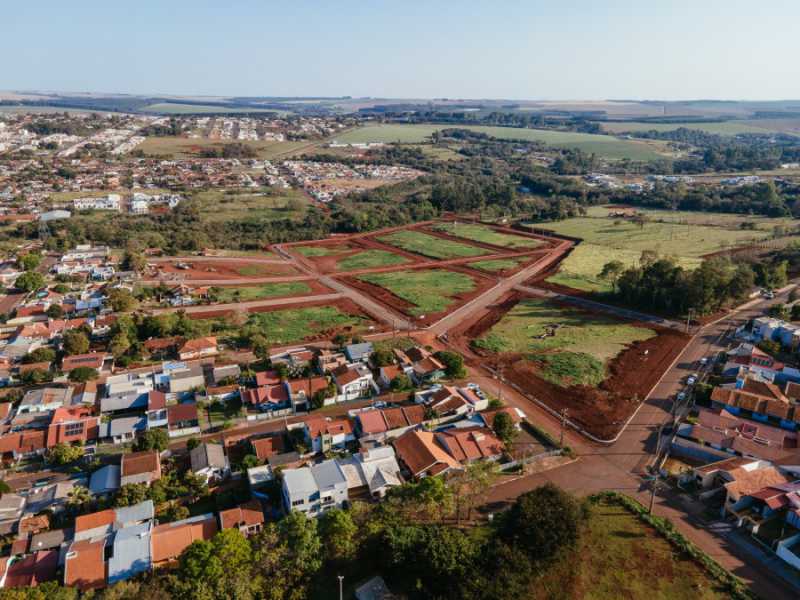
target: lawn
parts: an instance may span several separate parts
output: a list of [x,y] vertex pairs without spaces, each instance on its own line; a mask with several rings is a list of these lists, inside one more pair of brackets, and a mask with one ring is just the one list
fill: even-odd
[[530,141],[538,141],[554,147],[568,148],[577,148],[588,153],[592,153],[611,159],[654,160],[665,156],[656,150],[659,145],[644,141],[619,139],[610,135],[604,135],[548,130],[521,128],[466,125],[400,124],[379,124],[355,129],[336,136],[335,140],[342,143],[394,143],[392,142],[416,144],[426,142],[435,131],[456,127],[486,134],[500,139]]
[[582,384],[595,386],[605,379],[607,363],[634,342],[648,339],[656,335],[652,330],[633,326],[611,317],[567,307],[561,307],[543,300],[523,299],[485,334],[473,342],[476,347],[494,353],[510,352],[527,354],[530,360],[540,363],[540,374],[542,378],[558,385],[566,386]]
[[494,259],[472,262],[468,264],[468,266],[490,272],[498,272],[516,268],[525,259],[517,259],[510,258],[506,259]]
[[479,242],[515,249],[526,249],[538,247],[543,243],[539,240],[523,236],[499,232],[488,226],[479,224],[457,223],[442,223],[434,227],[434,229],[440,231],[456,236]]
[[211,289],[212,294],[216,297],[217,302],[221,303],[244,302],[266,298],[307,295],[311,293],[311,289],[307,283],[300,281],[295,281],[291,282],[282,282],[266,284],[258,286],[226,287],[215,287]]
[[365,322],[366,318],[346,313],[333,306],[318,306],[280,310],[249,315],[248,323],[258,328],[270,344],[282,344],[300,341],[345,328],[357,327]]
[[267,189],[261,192],[229,190],[231,191],[213,190],[198,192],[192,198],[192,202],[198,209],[202,218],[208,222],[222,222],[234,220],[261,221],[271,221],[283,219],[300,219],[305,215],[309,201],[300,191],[291,189],[278,191]]
[[643,523],[626,509],[613,502],[602,501],[591,507],[589,521],[581,536],[578,549],[553,567],[531,590],[531,600],[543,600],[547,598],[573,598],[577,600],[617,600],[621,598],[646,598],[650,600],[722,600],[730,597],[726,590],[713,580],[701,566],[677,550],[651,527]]
[[383,250],[375,249],[371,249],[351,255],[337,262],[337,270],[342,271],[349,271],[368,268],[399,265],[409,262],[408,258]]
[[270,160],[283,156],[287,156],[302,148],[309,146],[309,142],[300,142],[288,141],[284,142],[263,140],[214,140],[206,138],[188,138],[173,136],[154,136],[146,138],[144,142],[136,147],[146,155],[151,156],[165,156],[173,158],[198,158],[202,151],[210,149],[219,150],[225,145],[234,143],[249,146],[255,150],[258,158],[264,160]]
[[412,252],[436,259],[445,259],[478,256],[490,253],[485,249],[434,236],[413,230],[402,230],[391,234],[380,236],[378,240]]
[[415,306],[408,313],[417,316],[445,311],[454,301],[454,296],[474,290],[476,285],[472,278],[464,274],[455,272],[438,270],[417,270],[413,271],[401,271],[389,273],[379,273],[360,275],[359,279],[386,289],[398,297]]

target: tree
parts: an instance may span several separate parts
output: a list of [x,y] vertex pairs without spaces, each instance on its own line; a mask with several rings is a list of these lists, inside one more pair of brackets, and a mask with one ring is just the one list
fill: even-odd
[[625,264],[618,260],[612,260],[604,265],[599,275],[600,278],[612,282],[612,290],[616,291],[617,282],[625,268]]
[[186,443],[187,447],[187,450],[191,451],[192,450],[197,447],[201,444],[201,440],[195,437],[193,437],[188,439]]
[[41,255],[33,253],[28,253],[21,256],[17,259],[18,266],[25,271],[32,271],[38,267],[42,259]]
[[159,516],[159,522],[172,522],[182,520],[187,518],[190,516],[190,512],[188,508],[176,502],[172,502],[167,507]]
[[391,380],[390,384],[390,388],[392,392],[399,392],[409,390],[414,388],[413,384],[409,376],[404,373],[401,373]]
[[22,383],[26,385],[34,385],[44,383],[52,380],[52,374],[49,370],[37,368],[25,371],[21,376]]
[[382,348],[375,350],[371,356],[372,362],[378,367],[383,367],[388,366],[394,363],[394,355],[391,350]]
[[121,507],[132,506],[143,502],[149,498],[149,490],[146,484],[142,483],[129,483],[121,486],[117,492],[114,501],[114,507]]
[[168,432],[163,428],[154,428],[148,430],[138,437],[135,446],[137,451],[157,450],[158,452],[162,452],[167,449],[169,441]]
[[253,454],[246,454],[242,459],[241,463],[242,471],[247,471],[245,470],[259,466],[260,462],[257,456]]
[[96,379],[99,377],[98,371],[94,368],[82,366],[83,367],[78,367],[70,371],[68,377],[70,381],[81,383]]
[[83,448],[80,446],[74,446],[63,443],[58,443],[49,450],[47,454],[47,462],[53,465],[62,466],[79,460],[83,455]]
[[64,350],[68,355],[84,354],[87,353],[90,347],[90,343],[86,334],[82,330],[77,329],[66,330],[63,335],[62,342]]
[[124,253],[121,266],[125,270],[140,273],[145,270],[147,263],[146,259],[142,253],[135,250],[136,249],[129,248]]
[[321,538],[323,542],[328,560],[337,561],[346,561],[351,559],[355,556],[357,549],[357,540],[356,536],[358,529],[354,522],[350,513],[337,507],[326,512],[321,516],[319,525]]
[[24,292],[31,292],[44,287],[45,283],[44,277],[40,273],[33,271],[26,271],[17,278],[14,284],[16,288]]
[[59,319],[63,317],[64,313],[63,309],[60,305],[56,304],[51,304],[46,311],[47,316],[52,319]]
[[498,438],[504,443],[507,448],[510,447],[514,439],[518,433],[511,416],[506,412],[499,412],[495,414],[493,421],[493,429]]
[[9,493],[12,491],[10,486],[3,480],[0,480],[0,498],[2,494]]
[[67,507],[74,513],[80,513],[86,506],[92,502],[92,496],[90,492],[85,486],[75,485],[68,493],[66,503]]
[[458,379],[466,376],[466,370],[464,367],[463,357],[458,353],[450,351],[437,351],[434,356],[445,366],[445,372],[448,378]]
[[109,345],[109,350],[116,359],[122,357],[131,347],[131,343],[128,337],[123,331],[113,337]]
[[112,288],[107,294],[110,305],[115,312],[128,312],[136,308],[137,302],[131,292],[123,288]]

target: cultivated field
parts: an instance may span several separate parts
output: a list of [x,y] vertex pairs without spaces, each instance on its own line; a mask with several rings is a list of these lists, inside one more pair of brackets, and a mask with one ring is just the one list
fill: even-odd
[[630,121],[608,123],[604,122],[600,123],[602,129],[611,133],[650,131],[654,130],[659,132],[672,131],[682,128],[698,130],[713,134],[724,135],[733,135],[753,133],[758,134],[767,134],[776,130],[766,126],[762,127],[758,125],[759,121],[731,121],[704,123],[690,122],[653,123]]
[[575,148],[610,159],[653,160],[664,157],[666,152],[661,144],[643,141],[619,139],[609,135],[603,135],[521,128],[481,126],[380,124],[355,129],[336,136],[336,141],[343,143],[422,143],[429,140],[432,133],[444,129],[457,127],[503,139],[541,142],[555,147],[568,148]]
[[268,109],[248,108],[240,108],[210,105],[188,104],[165,102],[153,104],[146,106],[142,110],[145,112],[153,112],[167,114],[193,114],[216,113],[220,114],[259,113],[268,113],[289,114],[284,111],[280,111]]
[[386,243],[414,253],[436,259],[450,259],[484,255],[490,252],[485,249],[452,240],[442,238],[414,230],[402,230],[390,234],[376,237],[378,241]]
[[607,364],[634,342],[646,340],[656,335],[653,330],[630,325],[612,317],[561,306],[539,299],[523,299],[504,315],[500,321],[473,343],[475,347],[492,354],[513,353],[523,353],[527,359],[537,364],[539,373],[543,379],[560,386],[585,385],[596,386],[607,377]]
[[512,249],[531,249],[542,245],[541,241],[533,238],[505,233],[496,230],[486,225],[466,223],[454,223],[443,223],[435,226],[434,230],[444,232],[454,236],[464,238],[470,240]]

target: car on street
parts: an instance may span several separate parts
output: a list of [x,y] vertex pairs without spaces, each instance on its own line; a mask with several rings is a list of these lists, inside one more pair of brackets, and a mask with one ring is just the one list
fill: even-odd
[[687,379],[687,385],[692,386],[697,382],[697,375],[695,374],[691,374]]

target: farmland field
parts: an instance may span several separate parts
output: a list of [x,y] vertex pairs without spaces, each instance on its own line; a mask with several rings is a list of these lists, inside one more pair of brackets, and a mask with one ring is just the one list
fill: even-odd
[[479,256],[490,252],[482,248],[445,239],[412,230],[404,230],[378,237],[378,240],[412,252],[436,259],[444,259]]
[[344,258],[337,262],[337,270],[342,271],[350,271],[360,269],[397,265],[409,262],[405,257],[384,250],[374,249],[363,251]]
[[270,344],[281,344],[294,342],[309,338],[328,332],[345,328],[356,328],[365,322],[365,318],[352,314],[348,314],[333,306],[316,306],[281,310],[252,314],[249,318],[247,323],[258,328]]
[[457,224],[453,223],[443,223],[435,226],[434,229],[438,231],[442,231],[451,235],[464,238],[471,240],[515,249],[520,248],[526,249],[540,246],[542,242],[536,239],[522,236],[499,232],[486,225],[462,223]]
[[[499,127],[466,125],[457,127],[486,134],[501,139],[532,141],[538,141],[555,147],[576,148],[588,153],[593,153],[611,159],[654,160],[665,156],[656,150],[658,145],[649,142],[619,139],[609,135],[603,135],[522,128]],[[346,132],[335,137],[336,141],[343,143],[367,143],[371,142],[390,143],[424,143],[432,133],[443,129],[456,127],[455,125],[419,125],[383,124],[364,127]]]
[[307,283],[300,281],[292,282],[279,282],[255,286],[227,287],[216,287],[211,289],[212,294],[218,303],[245,302],[265,298],[306,295],[311,293],[311,288]]
[[507,259],[492,259],[468,263],[468,266],[490,272],[499,272],[516,268],[525,259],[519,259],[509,258]]
[[259,159],[268,160],[283,156],[287,156],[300,149],[309,146],[309,142],[293,142],[238,140],[215,140],[204,138],[188,138],[169,136],[153,136],[148,138],[136,148],[149,156],[166,156],[174,158],[197,158],[205,150],[219,150],[227,144],[239,143],[252,147],[256,152]]
[[419,271],[402,271],[387,273],[377,273],[361,275],[357,278],[370,284],[384,288],[399,298],[413,305],[408,312],[414,316],[445,311],[455,300],[455,296],[473,291],[477,285],[471,277],[464,274],[456,272],[437,270]]
[[[797,221],[791,218],[768,217],[759,215],[754,215],[730,213],[720,213],[697,211],[678,211],[632,207],[630,207],[654,220],[685,225],[697,225],[712,226],[730,229],[737,229],[744,222],[753,223],[757,230],[771,231],[777,226],[797,226]],[[592,206],[587,209],[586,217],[608,217],[610,213],[618,209],[607,206]]]
[[239,113],[268,113],[289,114],[284,111],[268,109],[228,107],[224,106],[189,104],[166,102],[148,105],[141,109],[145,112],[152,112],[172,114],[228,113],[232,114]]
[[767,127],[760,127],[748,121],[732,121],[703,123],[693,122],[653,123],[631,121],[627,122],[600,123],[603,130],[612,133],[648,131],[655,130],[660,132],[676,130],[680,128],[684,128],[703,131],[708,133],[722,135],[732,135],[752,133],[759,134],[767,134],[774,130]]
[[478,348],[495,354],[506,353],[524,353],[532,361],[539,364],[539,374],[545,380],[560,386],[583,385],[596,386],[607,377],[606,364],[632,343],[648,339],[657,335],[652,330],[631,325],[614,318],[569,307],[563,307],[539,299],[522,299],[488,331],[473,343]]
[[[531,590],[530,600],[544,600],[549,598],[566,597],[578,600],[617,600],[621,598],[647,598],[651,600],[722,600],[730,597],[730,593],[711,578],[704,569],[686,554],[678,551],[654,529],[641,521],[627,509],[614,502],[602,500],[592,505],[586,527],[582,532],[577,549],[556,564]],[[578,561],[574,560],[575,556],[583,557]]]

